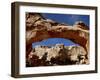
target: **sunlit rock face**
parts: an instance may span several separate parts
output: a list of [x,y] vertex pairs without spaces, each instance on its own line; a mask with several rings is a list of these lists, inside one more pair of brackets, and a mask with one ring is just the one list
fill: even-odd
[[[86,63],[86,64],[88,63],[89,47],[89,28],[82,22],[81,21],[77,22],[72,26],[66,24],[60,23],[57,22],[49,19],[45,19],[41,14],[37,13],[27,13],[26,16],[26,57],[28,61],[31,60],[34,62],[33,57],[37,59],[34,60],[39,63],[37,65],[33,65],[33,66],[46,65],[46,64],[51,65],[56,64],[54,65],[59,64],[66,64],[68,63],[69,64],[81,64]],[[81,45],[79,46],[63,46],[63,49],[58,48],[59,44],[58,46],[56,45],[53,47],[49,48],[45,46],[44,48],[39,47],[35,47],[35,49],[32,49],[32,43],[41,41],[45,39],[49,39],[50,38],[63,38],[68,39],[74,42],[75,43]],[[42,63],[44,62],[40,60],[48,61],[44,63]],[[68,62],[66,63],[66,60]],[[31,59],[29,58],[32,57]]]
[[[28,57],[29,62],[33,62],[30,60],[35,56],[39,57],[38,58],[37,60],[43,61],[41,60],[45,61],[43,63],[47,62],[49,63],[44,65],[65,65],[80,64],[88,64],[88,62],[86,56],[86,52],[83,47],[79,46],[74,46],[76,45],[70,46],[65,46],[62,44],[56,44],[56,45],[51,47],[45,46],[39,46],[39,45],[33,48],[33,49],[30,53]],[[32,66],[34,63],[31,63]]]

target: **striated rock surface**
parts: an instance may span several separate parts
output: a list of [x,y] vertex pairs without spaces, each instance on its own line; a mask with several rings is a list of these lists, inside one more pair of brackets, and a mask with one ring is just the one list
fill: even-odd
[[[80,45],[81,49],[83,48],[86,54],[85,57],[86,55],[88,59],[89,57],[88,58],[89,52],[89,28],[84,23],[80,21],[75,23],[75,25],[71,26],[66,24],[60,23],[54,21],[49,19],[45,19],[41,14],[37,13],[27,13],[26,16],[26,57],[28,58],[29,55],[32,50],[32,43],[34,42],[41,41],[45,39],[52,38],[63,38],[68,39],[74,42],[75,43]],[[35,55],[35,57],[38,56],[36,57],[40,59],[40,55]],[[50,59],[52,60],[50,56],[49,56],[47,60],[49,61]],[[53,56],[57,54],[56,53],[55,51],[54,54],[52,53]],[[44,55],[48,56],[47,53]],[[41,49],[40,49],[41,51],[40,52],[43,50]],[[73,51],[72,53],[74,54]],[[43,57],[42,53],[41,54]],[[47,50],[49,50],[48,48]]]

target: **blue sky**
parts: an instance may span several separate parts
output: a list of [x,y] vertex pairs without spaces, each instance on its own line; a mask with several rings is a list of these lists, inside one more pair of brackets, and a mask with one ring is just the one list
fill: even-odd
[[67,39],[61,38],[49,38],[51,39],[47,39],[40,42],[33,43],[32,46],[35,47],[36,45],[40,45],[47,46],[48,45],[49,46],[53,46],[58,43],[60,44],[64,43],[63,44],[67,46],[70,45],[79,45],[77,44],[76,44],[71,41]]
[[[42,14],[46,19],[50,19],[60,23],[64,23],[67,24],[72,25],[77,21],[83,21],[88,27],[89,25],[89,20],[90,22],[89,17],[89,15],[81,15],[67,14],[56,14],[46,13],[42,13]],[[67,39],[59,38],[49,38],[51,39],[47,39],[40,42],[33,43],[32,46],[35,47],[37,45],[46,45],[44,46],[54,45],[58,43],[62,43],[66,46],[73,45],[78,45],[76,44],[71,41]]]
[[82,21],[87,25],[89,26],[89,15],[81,15],[67,14],[55,14],[47,13],[43,13],[45,14],[41,14],[46,18],[47,18],[51,19],[60,23],[64,23],[67,24],[72,25],[77,21]]

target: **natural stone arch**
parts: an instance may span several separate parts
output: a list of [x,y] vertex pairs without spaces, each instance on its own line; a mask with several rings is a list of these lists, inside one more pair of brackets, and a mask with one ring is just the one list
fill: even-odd
[[68,39],[74,42],[75,43],[76,43],[83,47],[86,51],[88,54],[89,48],[88,44],[89,46],[89,31],[81,28],[80,27],[72,26],[51,26],[53,27],[49,29],[47,28],[39,29],[35,29],[27,31],[26,36],[26,48],[27,56],[29,54],[32,49],[32,43],[44,40],[44,39],[53,38],[63,38]]

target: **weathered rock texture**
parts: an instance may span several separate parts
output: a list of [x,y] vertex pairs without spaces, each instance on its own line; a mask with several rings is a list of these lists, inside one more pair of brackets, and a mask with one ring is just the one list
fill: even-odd
[[[70,46],[65,46],[62,44],[56,44],[56,45],[51,47],[45,46],[39,46],[39,45],[32,49],[32,50],[28,56],[27,64],[29,64],[26,66],[45,66],[52,65],[50,66],[57,65],[65,65],[80,64],[88,64],[88,59],[86,58],[86,54],[87,54],[84,48],[80,46],[74,46],[76,45]],[[39,61],[40,64],[39,64],[35,61]]]
[[77,44],[78,44],[82,47],[83,47],[86,52],[86,53],[85,57],[86,55],[88,59],[88,56],[87,56],[89,52],[89,28],[82,22],[78,22],[74,24],[76,25],[70,26],[66,24],[60,23],[58,23],[54,21],[49,19],[45,19],[41,14],[37,13],[27,13],[26,16],[26,56],[27,58],[30,53],[32,49],[32,43],[34,42],[41,41],[45,39],[52,38],[63,38],[68,39],[72,41]]

